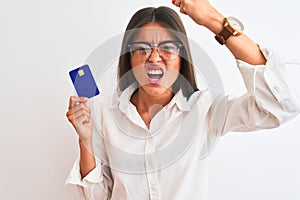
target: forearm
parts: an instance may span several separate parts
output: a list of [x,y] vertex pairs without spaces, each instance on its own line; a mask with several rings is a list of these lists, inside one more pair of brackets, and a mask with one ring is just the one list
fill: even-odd
[[[79,139],[80,158],[76,160],[71,171],[69,176],[66,182],[68,184],[77,185],[82,199],[99,199],[104,200],[110,199],[111,193],[113,186],[113,180],[111,176],[110,167],[107,165],[102,165],[100,160],[94,155],[98,153],[101,148],[99,148],[93,152],[93,147],[92,142],[89,138],[88,141]],[[100,142],[101,138],[97,138],[97,133],[93,140]],[[106,153],[102,152],[103,156]]]
[[[243,34],[242,34],[238,36],[232,36],[228,38],[225,44],[227,47],[231,52],[235,58],[246,62],[253,65],[265,64],[266,60],[260,50],[257,44],[250,39],[244,32]],[[209,21],[208,19],[207,23],[203,25],[210,30],[215,34],[217,34],[221,32],[223,28],[224,18],[224,16],[220,13],[217,10],[213,9],[214,11],[210,16]]]
[[79,138],[80,156],[80,171],[82,179],[84,177],[91,171],[96,167],[96,163],[91,143],[83,143]]

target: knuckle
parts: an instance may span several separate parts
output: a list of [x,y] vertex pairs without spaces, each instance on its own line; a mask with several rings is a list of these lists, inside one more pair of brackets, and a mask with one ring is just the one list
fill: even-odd
[[66,112],[66,116],[69,117],[73,114],[72,113],[71,110],[70,110]]
[[79,106],[82,110],[83,109],[86,107],[83,103],[80,103]]
[[90,117],[90,113],[86,111],[85,112],[85,116]]
[[75,103],[74,107],[75,105],[77,109],[78,108],[80,111],[83,107],[83,104],[81,103],[76,103],[79,101],[75,102]]
[[67,117],[70,122],[73,122],[73,117],[71,116],[69,116]]

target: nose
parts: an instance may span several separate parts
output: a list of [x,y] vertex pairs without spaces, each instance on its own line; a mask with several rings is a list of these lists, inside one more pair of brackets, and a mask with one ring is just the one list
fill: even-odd
[[148,61],[153,62],[151,63],[155,63],[161,61],[162,59],[159,53],[159,49],[156,47],[152,47],[152,50],[150,55],[149,56]]

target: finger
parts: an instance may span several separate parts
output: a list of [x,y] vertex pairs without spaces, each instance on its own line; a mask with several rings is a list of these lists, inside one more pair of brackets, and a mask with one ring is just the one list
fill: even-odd
[[[89,116],[87,117],[91,118],[91,110],[87,107],[82,104],[79,104],[81,105],[75,107],[72,109],[68,111],[67,111],[66,115],[69,121],[73,124],[74,124],[74,121],[81,116],[84,115]],[[78,107],[81,107],[79,110]]]
[[172,3],[178,7],[180,8],[180,12],[183,14],[187,15],[185,5],[185,0],[173,0]]
[[70,110],[69,109],[66,113],[66,117],[69,118],[70,114],[71,116],[73,112]]
[[185,13],[186,9],[185,4],[185,0],[181,0],[180,7],[180,12],[184,14],[186,14],[186,11]]
[[176,0],[171,2],[178,7],[180,7],[181,1],[182,0]]
[[183,13],[184,13],[184,10],[182,6],[180,6],[180,12]]
[[68,111],[66,114],[67,117],[70,122],[73,123],[73,116],[72,112]]
[[76,115],[72,114],[68,115],[68,119],[71,123],[76,129],[80,127],[80,126],[90,122],[92,118],[91,117],[88,113],[84,112],[80,112],[82,113],[77,113]]
[[69,98],[69,109],[73,108],[75,106],[81,104],[79,103],[84,103],[88,101],[88,98],[84,97],[80,97],[72,96]]
[[79,112],[77,111],[83,110],[89,113],[91,113],[91,109],[84,103],[79,103],[81,104],[76,105],[72,108],[69,110],[72,111],[74,113]]
[[180,7],[180,12],[183,14],[187,15],[186,11],[185,13],[185,8],[182,4]]
[[83,109],[79,110],[77,112],[73,112],[73,114],[72,114],[75,120],[76,119],[80,117],[80,116],[85,115],[89,117],[90,119],[91,115],[90,112],[87,111]]
[[74,120],[75,124],[78,126],[79,125],[83,125],[88,123],[92,120],[91,119],[88,115],[84,114],[83,114],[79,116],[75,119]]
[[86,106],[88,99],[89,98],[83,97],[75,97],[73,103],[74,101],[74,105],[72,106],[78,106],[80,104],[85,104]]

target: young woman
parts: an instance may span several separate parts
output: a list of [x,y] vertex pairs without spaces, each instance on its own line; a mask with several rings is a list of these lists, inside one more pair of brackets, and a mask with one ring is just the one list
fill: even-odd
[[291,93],[280,73],[280,69],[285,65],[276,54],[270,50],[261,48],[242,32],[242,23],[235,18],[225,17],[214,8],[207,0],[177,0],[172,3],[179,7],[181,12],[191,17],[196,23],[209,29],[215,34],[218,42],[227,46],[236,59],[248,91],[244,96],[230,100],[224,97],[220,100],[212,99],[207,91],[200,91],[197,87],[188,41],[184,27],[177,13],[168,7],[148,8],[142,9],[135,13],[128,24],[123,40],[121,53],[118,66],[118,84],[119,94],[114,97],[100,97],[93,111],[87,105],[87,98],[71,96],[67,116],[79,135],[80,158],[76,161],[68,179],[67,183],[78,185],[83,199],[112,199],[116,200],[125,199],[131,200],[152,199],[170,199],[174,200],[191,199],[203,200],[207,198],[207,165],[205,157],[200,158],[199,154],[206,148],[206,156],[214,142],[214,137],[230,131],[250,131],[259,129],[276,127],[296,115],[299,110]]

